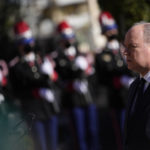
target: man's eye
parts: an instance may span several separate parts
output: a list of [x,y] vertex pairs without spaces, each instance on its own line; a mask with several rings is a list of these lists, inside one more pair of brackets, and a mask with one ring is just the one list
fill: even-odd
[[129,48],[134,48],[132,49],[139,47],[136,45],[129,45]]

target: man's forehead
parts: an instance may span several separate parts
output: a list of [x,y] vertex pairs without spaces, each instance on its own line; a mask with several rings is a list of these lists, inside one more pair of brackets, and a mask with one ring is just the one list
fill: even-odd
[[143,26],[141,25],[137,25],[129,29],[125,36],[125,42],[127,40],[134,41],[138,39],[144,38],[143,37]]
[[139,34],[143,32],[143,24],[141,25],[136,25],[130,28],[127,33],[132,34]]

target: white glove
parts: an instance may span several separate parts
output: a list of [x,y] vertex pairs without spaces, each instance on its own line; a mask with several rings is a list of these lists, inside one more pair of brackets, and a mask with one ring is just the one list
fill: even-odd
[[53,91],[49,89],[43,88],[41,88],[39,92],[41,97],[48,101],[49,102],[54,102],[55,98]]

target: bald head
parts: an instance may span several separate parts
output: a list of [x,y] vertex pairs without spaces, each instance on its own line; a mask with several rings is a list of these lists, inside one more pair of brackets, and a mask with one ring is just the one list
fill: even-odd
[[143,39],[145,43],[150,44],[150,23],[147,23],[143,22],[141,23],[137,23],[132,26],[129,30],[128,32],[131,30],[137,30],[137,32],[142,32],[143,36]]

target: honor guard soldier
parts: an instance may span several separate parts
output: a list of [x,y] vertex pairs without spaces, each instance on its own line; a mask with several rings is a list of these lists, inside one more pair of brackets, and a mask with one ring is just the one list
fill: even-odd
[[99,136],[98,129],[97,110],[90,92],[89,88],[89,84],[87,79],[89,70],[88,66],[89,68],[88,62],[85,56],[81,55],[78,50],[78,46],[74,31],[70,24],[66,21],[63,21],[58,24],[58,28],[57,28],[60,36],[60,40],[57,48],[55,52],[56,54],[57,52],[57,57],[55,58],[56,64],[56,71],[58,72],[60,79],[60,84],[62,88],[63,95],[62,97],[62,101],[63,109],[68,112],[72,126],[74,138],[76,142],[75,147],[79,150],[97,150],[99,149],[99,145],[98,136]]
[[[26,22],[21,20],[15,24],[14,28],[16,36],[16,42],[19,54],[11,63],[10,69],[10,73],[9,77],[12,85],[15,96],[19,99],[21,106],[22,113],[26,120],[29,125],[31,124],[27,116],[31,114],[34,119],[32,126],[32,133],[35,144],[35,150],[57,150],[57,142],[58,120],[57,115],[59,111],[57,100],[55,96],[55,92],[52,89],[52,81],[49,75],[42,70],[42,64],[40,60],[36,55],[34,51],[35,45],[35,41],[32,35],[31,30]],[[47,68],[50,69],[52,68]]]

